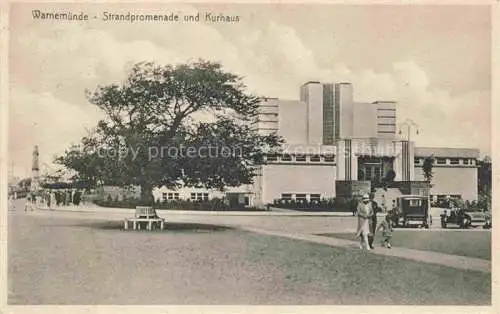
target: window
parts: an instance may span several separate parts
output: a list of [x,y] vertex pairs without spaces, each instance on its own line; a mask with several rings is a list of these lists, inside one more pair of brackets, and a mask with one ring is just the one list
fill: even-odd
[[203,193],[197,193],[197,200],[199,201],[203,200]]
[[335,161],[335,157],[332,155],[327,155],[324,157],[324,161],[327,162],[333,162]]
[[310,201],[320,201],[321,197],[321,195],[319,194],[310,194]]
[[420,199],[410,199],[409,205],[412,207],[416,207],[421,206],[422,202]]
[[306,156],[304,155],[297,155],[296,157],[296,161],[299,162],[305,162],[306,160]]
[[415,157],[414,162],[416,165],[420,164],[421,160],[420,158],[416,158]]
[[442,165],[442,164],[446,164],[446,159],[444,158],[437,158],[436,161],[436,163]]
[[460,164],[460,159],[456,158],[452,158],[451,160],[450,158],[450,164],[452,165],[456,165]]
[[192,200],[196,200],[196,193],[191,193],[190,196],[191,201]]
[[319,162],[321,161],[321,157],[318,155],[313,155],[310,157],[310,161],[313,162]]
[[277,161],[277,156],[275,155],[269,155],[266,157],[267,161]]
[[167,199],[167,193],[162,193],[162,200],[164,203]]
[[179,193],[163,193],[164,195],[164,201],[166,196],[166,199],[170,200],[174,200],[174,199],[178,200],[179,198]]
[[296,194],[296,200],[301,201],[305,201],[307,200],[306,195],[307,194]]
[[288,154],[284,154],[281,159],[283,161],[292,161],[292,156]]
[[428,190],[424,188],[416,188],[413,194],[415,195],[428,196]]
[[282,194],[281,197],[283,199],[287,199],[291,200],[292,198],[292,194],[290,193],[284,193],[286,194]]
[[208,199],[209,201],[209,194],[207,193],[203,193],[203,199],[207,201]]

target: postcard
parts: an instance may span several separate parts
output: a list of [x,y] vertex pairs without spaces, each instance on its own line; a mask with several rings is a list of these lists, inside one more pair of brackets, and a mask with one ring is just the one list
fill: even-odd
[[7,108],[6,209],[7,313],[53,306],[126,306],[151,309],[163,313],[184,309],[178,306],[240,306],[224,310],[232,312],[259,310],[297,312],[304,306],[325,306],[310,311],[329,311],[338,305],[351,312],[358,306],[371,306],[365,310],[382,311],[378,306],[398,306],[397,311],[419,310],[411,306],[425,306],[440,312],[456,310],[434,306],[475,306],[468,309],[490,311],[492,303],[493,164],[496,157],[492,143],[492,33],[494,5],[395,5],[332,3],[114,3],[110,2],[36,3],[11,2],[8,6]]

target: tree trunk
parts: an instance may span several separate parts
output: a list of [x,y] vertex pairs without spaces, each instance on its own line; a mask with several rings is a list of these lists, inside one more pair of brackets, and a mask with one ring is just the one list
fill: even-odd
[[150,206],[154,205],[154,199],[152,191],[153,188],[151,184],[145,183],[141,185],[141,204],[145,206]]

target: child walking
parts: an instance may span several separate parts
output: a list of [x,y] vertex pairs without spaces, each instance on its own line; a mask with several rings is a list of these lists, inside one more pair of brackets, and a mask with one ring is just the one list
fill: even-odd
[[382,234],[383,238],[382,245],[388,248],[391,248],[391,241],[393,229],[390,215],[386,215],[384,220],[380,223],[377,230],[382,230]]

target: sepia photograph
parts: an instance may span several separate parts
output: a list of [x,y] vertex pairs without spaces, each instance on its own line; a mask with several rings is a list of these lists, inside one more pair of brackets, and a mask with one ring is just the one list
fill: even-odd
[[492,300],[492,91],[492,7],[488,5],[358,5],[315,3],[189,3],[14,3],[9,4],[7,187],[7,306],[74,305],[203,305],[492,306]]

